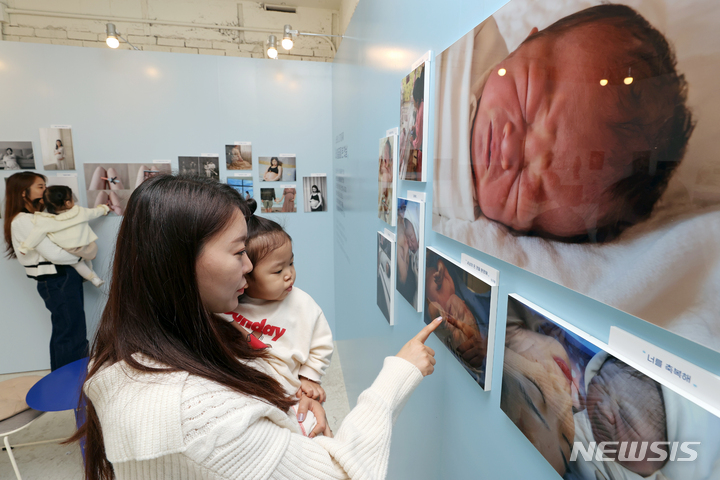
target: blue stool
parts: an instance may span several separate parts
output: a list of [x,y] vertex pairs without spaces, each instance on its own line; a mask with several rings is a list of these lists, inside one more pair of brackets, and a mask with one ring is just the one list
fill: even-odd
[[[43,412],[54,412],[74,409],[77,429],[85,423],[85,408],[84,404],[79,408],[81,390],[86,377],[89,358],[83,358],[57,369],[41,379],[30,389],[26,397],[26,402],[31,409]],[[84,439],[80,443],[83,458],[85,460]]]

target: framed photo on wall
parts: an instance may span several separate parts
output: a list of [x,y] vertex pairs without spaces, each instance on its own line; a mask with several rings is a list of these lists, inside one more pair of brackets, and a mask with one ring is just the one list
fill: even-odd
[[493,351],[495,333],[497,302],[497,280],[491,283],[487,275],[480,277],[478,271],[492,272],[496,279],[498,274],[491,268],[473,261],[474,268],[464,268],[458,263],[431,247],[426,247],[425,298],[424,320],[427,325],[439,316],[443,316],[443,323],[433,332],[471,376],[484,390],[489,391],[491,386]]
[[645,478],[680,480],[697,477],[714,478],[720,463],[719,418],[682,395],[659,375],[667,365],[659,366],[655,357],[645,366],[635,364],[600,341],[516,294],[508,296],[507,320],[500,408],[562,477],[583,480]]
[[392,134],[380,139],[379,145],[378,191],[378,217],[386,223],[392,226],[396,226],[397,172],[397,135]]
[[383,314],[389,325],[394,325],[395,271],[396,271],[395,252],[395,236],[389,231],[382,232],[378,231],[377,234],[377,304]]
[[423,250],[424,240],[424,202],[399,197],[397,201],[397,221],[396,240],[397,244],[396,263],[397,268],[396,275],[396,288],[417,312],[422,311],[422,292],[420,288],[423,284],[422,279],[424,272],[423,266],[424,260]]
[[429,99],[429,71],[432,54],[429,50],[425,55],[415,62],[410,73],[401,80],[401,112],[399,132],[399,176],[400,180],[426,181],[426,158],[428,131],[428,124],[427,113],[430,107],[426,103]]
[[[648,2],[621,0],[610,5],[597,0],[547,3],[539,0],[512,0],[436,57],[432,230],[720,352],[720,247],[720,158],[716,152],[720,129],[720,92],[712,79],[720,69],[720,30],[703,20],[709,15],[720,15],[720,4],[714,0],[660,0]],[[703,62],[698,62],[698,49],[703,49]],[[629,38],[639,43],[631,48]]]

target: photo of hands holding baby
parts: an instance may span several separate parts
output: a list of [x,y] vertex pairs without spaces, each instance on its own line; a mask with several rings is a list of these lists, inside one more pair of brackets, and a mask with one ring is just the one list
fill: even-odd
[[[717,49],[720,31],[701,24],[706,12],[718,12],[718,3],[710,0],[633,2],[631,6],[586,0],[547,3],[534,0],[514,0],[436,57],[436,126],[432,224],[435,231],[574,290],[720,351],[720,274],[720,183],[710,179],[720,171],[715,143],[720,129],[720,95],[712,78],[720,68],[720,53]],[[681,280],[690,277],[693,281],[680,287]]]
[[[530,303],[513,295],[509,297],[501,398],[501,408],[560,475],[567,480],[638,480],[642,479],[669,480],[694,480],[716,478],[720,475],[720,441],[716,433],[720,428],[720,419],[682,396],[611,355],[593,342],[574,333],[539,311]],[[603,442],[610,442],[601,456],[594,449],[591,456],[587,452]],[[685,442],[698,442],[681,446]]]

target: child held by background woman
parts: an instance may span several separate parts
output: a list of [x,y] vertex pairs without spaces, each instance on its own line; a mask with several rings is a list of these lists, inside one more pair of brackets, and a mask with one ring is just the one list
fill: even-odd
[[110,208],[106,205],[99,205],[92,209],[85,208],[75,205],[73,201],[72,190],[66,186],[49,186],[45,191],[42,198],[47,212],[35,212],[33,219],[34,228],[20,246],[19,252],[24,255],[35,248],[46,237],[54,243],[72,254],[82,258],[77,264],[71,265],[83,278],[90,281],[94,286],[101,287],[105,282],[93,271],[91,261],[97,254],[96,235],[88,225],[88,221],[108,214]]
[[[305,395],[321,402],[325,401],[326,395],[320,383],[333,353],[332,333],[321,309],[308,294],[294,286],[296,276],[291,237],[274,221],[251,214],[247,219],[247,229],[246,252],[254,268],[246,277],[248,282],[237,308],[225,315],[226,320],[234,321],[234,326],[246,335],[251,344],[269,351],[268,362],[277,373],[277,379],[285,389],[287,394],[299,397]],[[251,212],[255,210],[256,203],[252,199],[247,202]]]

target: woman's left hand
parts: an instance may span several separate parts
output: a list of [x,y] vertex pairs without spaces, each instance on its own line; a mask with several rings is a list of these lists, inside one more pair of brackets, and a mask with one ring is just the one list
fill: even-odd
[[316,426],[307,437],[312,438],[321,433],[325,436],[332,438],[333,435],[327,422],[325,411],[320,403],[304,395],[302,395],[297,405],[297,418],[299,422],[304,421],[307,415],[308,410],[312,411],[316,418],[317,422]]

